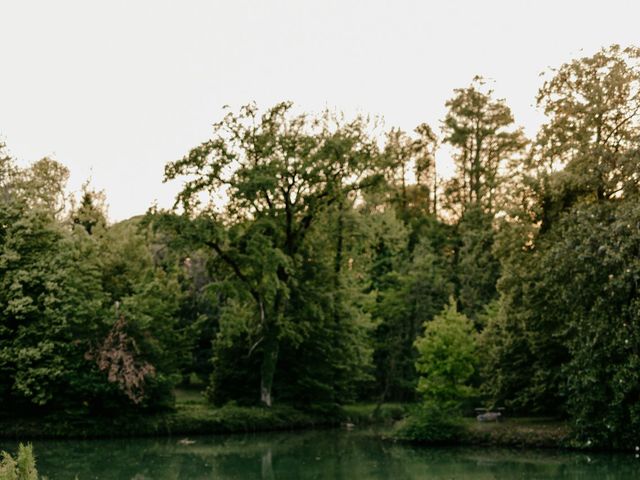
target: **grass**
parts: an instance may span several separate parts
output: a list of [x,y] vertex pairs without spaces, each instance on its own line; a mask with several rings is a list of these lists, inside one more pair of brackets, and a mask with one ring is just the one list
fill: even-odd
[[567,423],[553,418],[508,418],[499,422],[478,422],[474,419],[464,419],[464,431],[461,441],[466,444],[481,445],[495,445],[520,447],[553,448],[568,448],[570,439],[570,429]]
[[[407,405],[390,403],[378,406],[374,403],[347,405],[342,407],[324,408],[318,406],[303,410],[284,405],[277,405],[271,408],[247,407],[230,404],[217,408],[209,405],[199,390],[176,390],[176,407],[174,411],[155,414],[125,414],[108,418],[83,415],[53,414],[41,417],[18,418],[0,417],[0,438],[26,439],[37,438],[95,438],[185,435],[288,430],[294,430],[318,427],[329,427],[347,424],[362,425],[401,423],[407,412]],[[526,447],[568,447],[570,431],[566,423],[548,418],[512,418],[497,422],[480,423],[471,418],[464,418],[459,436],[455,440],[454,444]]]
[[386,423],[390,424],[405,417],[407,412],[407,405],[399,403],[386,403],[379,406],[373,403],[360,403],[358,404],[346,405],[342,407],[342,410],[345,422],[361,425],[363,424]]
[[[532,448],[572,448],[570,426],[565,422],[554,418],[530,417],[507,418],[499,422],[479,422],[474,418],[459,418],[453,422],[457,428],[454,436],[443,441],[444,444],[483,446],[490,446]],[[439,444],[438,440],[433,441],[429,438],[421,439],[419,430],[417,434],[407,435],[407,426],[411,425],[412,416],[396,424],[392,438],[396,440],[405,441],[413,443],[430,443]]]
[[200,392],[193,390],[177,390],[176,395],[176,407],[174,411],[154,414],[125,414],[108,418],[83,415],[55,414],[40,417],[22,418],[0,417],[0,437],[19,439],[42,438],[97,438],[207,434],[285,430],[337,426],[344,423],[365,424],[391,422],[404,414],[402,406],[395,404],[382,405],[378,410],[374,404],[354,405],[331,409],[316,407],[304,411],[285,405],[277,405],[271,408],[237,406],[232,404],[217,408],[207,403]]

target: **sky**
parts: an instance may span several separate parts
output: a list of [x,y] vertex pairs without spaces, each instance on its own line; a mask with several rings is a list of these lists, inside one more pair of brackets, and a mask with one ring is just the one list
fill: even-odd
[[[86,179],[107,195],[110,220],[117,221],[145,212],[153,203],[170,208],[181,182],[162,183],[164,164],[179,158],[208,137],[225,104],[235,108],[254,100],[262,108],[283,100],[292,100],[301,111],[317,112],[327,107],[353,114],[362,113],[382,116],[387,127],[397,126],[409,131],[424,121],[438,129],[454,89],[467,86],[476,74],[490,79],[497,98],[505,98],[519,124],[532,136],[545,118],[535,107],[535,95],[542,82],[540,73],[576,57],[588,55],[609,44],[640,45],[640,3],[636,0],[581,1],[567,0],[445,0],[438,1],[380,0],[229,0],[225,1],[105,0],[0,0],[0,138],[22,166],[48,155],[71,169],[70,189],[77,190]],[[446,150],[438,155],[438,172],[445,177],[454,171]]]

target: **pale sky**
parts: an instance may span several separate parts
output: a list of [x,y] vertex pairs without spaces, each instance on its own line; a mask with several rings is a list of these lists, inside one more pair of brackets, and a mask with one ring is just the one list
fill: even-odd
[[[154,202],[169,208],[180,184],[162,185],[163,167],[209,137],[211,124],[220,118],[222,105],[238,106],[254,100],[263,108],[282,100],[293,100],[301,110],[316,112],[326,107],[385,116],[385,125],[411,130],[424,121],[437,128],[445,112],[444,104],[456,87],[466,87],[477,73],[493,80],[497,96],[506,99],[519,123],[533,136],[543,118],[533,107],[541,71],[613,43],[640,45],[640,2],[632,0],[582,1],[462,0],[455,1],[255,0],[202,1],[118,0],[100,1],[0,0],[0,139],[5,141],[12,155],[23,165],[49,155],[71,168],[70,189],[77,189],[90,176],[95,188],[106,190],[111,220],[118,221],[143,212]],[[446,155],[438,156],[440,173],[448,175],[452,167]]]

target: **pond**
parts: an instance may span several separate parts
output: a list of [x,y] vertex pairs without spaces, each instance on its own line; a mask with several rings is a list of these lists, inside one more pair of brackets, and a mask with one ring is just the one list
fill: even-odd
[[[116,480],[285,479],[408,479],[559,479],[604,480],[640,478],[640,459],[634,454],[592,454],[538,450],[516,450],[492,448],[429,448],[403,445],[383,440],[374,430],[319,430],[299,432],[219,436],[196,436],[187,440],[179,438],[72,441],[34,441],[40,474],[51,480],[83,480],[102,479]],[[1,441],[0,448],[14,451],[15,443]]]

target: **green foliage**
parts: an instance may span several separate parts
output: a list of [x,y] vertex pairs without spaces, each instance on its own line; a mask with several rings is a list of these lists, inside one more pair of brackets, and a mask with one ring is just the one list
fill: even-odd
[[429,408],[441,409],[445,412],[455,411],[463,401],[472,395],[474,389],[468,384],[477,366],[475,331],[472,322],[464,315],[458,312],[454,300],[451,298],[449,305],[438,315],[433,320],[425,322],[423,336],[416,340],[416,347],[418,351],[418,358],[416,364],[416,369],[420,375],[417,390],[423,397]]
[[533,194],[527,208],[513,211],[513,224],[505,224],[498,243],[503,273],[498,285],[501,294],[499,310],[488,323],[481,342],[485,366],[485,386],[495,401],[503,402],[514,409],[568,414],[572,418],[577,442],[584,445],[627,448],[638,435],[637,340],[633,334],[636,322],[637,234],[637,161],[640,133],[640,68],[637,49],[613,46],[588,57],[577,59],[560,67],[540,90],[538,101],[549,116],[549,121],[541,130],[532,156],[535,176],[529,180]]
[[53,401],[63,403],[70,401],[73,394],[69,387],[76,372],[83,371],[88,374],[91,368],[84,360],[84,352],[101,327],[99,321],[104,313],[100,289],[99,272],[93,248],[83,237],[68,236],[45,212],[15,210],[15,217],[5,225],[0,263],[1,304],[0,325],[0,369],[9,374],[3,377],[1,392],[18,402],[25,400],[38,405],[44,405]]
[[[107,228],[98,202],[92,203],[96,194],[85,189],[80,217],[73,210],[69,216],[83,221],[68,222],[62,218],[65,210],[64,182],[66,178],[65,168],[46,159],[25,170],[8,165],[0,218],[0,369],[0,398],[8,410],[32,409],[107,410],[133,406],[117,378],[124,370],[117,360],[119,354],[112,341],[110,355],[98,355],[112,331],[119,317],[126,316],[126,329],[116,333],[127,337],[119,346],[127,344],[132,365],[149,365],[148,370],[155,373],[141,383],[145,407],[168,405],[171,400],[170,390],[175,381],[182,346],[173,318],[180,298],[174,276],[155,268],[145,238],[134,229]],[[119,263],[127,268],[112,268]],[[120,247],[134,245],[135,249]]]
[[8,452],[0,452],[0,480],[38,480],[38,475],[36,467],[35,457],[33,453],[33,449],[31,444],[24,445],[20,443],[17,456],[15,460]]
[[[499,284],[501,294],[499,310],[489,320],[483,335],[483,347],[488,347],[484,365],[485,388],[492,393],[494,401],[505,405],[513,411],[553,414],[563,414],[565,410],[563,385],[565,380],[561,366],[568,360],[567,341],[567,326],[563,318],[562,307],[557,303],[561,296],[577,294],[567,290],[567,278],[557,283],[553,278],[557,268],[558,257],[548,255],[548,250],[559,238],[537,239],[536,248],[528,247],[517,249],[509,256],[503,258],[503,274]],[[515,247],[525,241],[511,237]]]
[[458,247],[456,253],[456,291],[462,312],[467,315],[475,321],[486,305],[496,298],[496,284],[500,275],[500,264],[493,251],[495,233],[492,224],[492,217],[476,207],[468,207],[457,226],[457,233]]
[[[261,113],[253,103],[215,122],[211,138],[165,168],[166,180],[186,179],[176,201],[181,213],[156,211],[109,226],[104,195],[85,184],[77,199],[65,190],[70,171],[49,157],[21,169],[0,145],[0,401],[5,415],[27,412],[73,415],[170,409],[175,385],[195,379],[208,384],[208,398],[218,405],[283,402],[333,413],[339,404],[361,398],[410,401],[422,395],[422,407],[405,426],[406,437],[432,442],[456,439],[460,406],[478,391],[512,411],[570,416],[577,443],[624,448],[640,435],[638,259],[640,250],[638,195],[640,190],[640,49],[613,46],[558,67],[545,81],[536,99],[548,118],[530,145],[503,99],[497,101],[479,76],[468,88],[456,89],[447,104],[442,141],[451,147],[457,174],[441,186],[435,173],[436,134],[424,123],[410,135],[394,127],[378,139],[372,122],[361,116],[349,121],[325,111],[319,115],[295,114],[292,103],[280,103]],[[225,429],[225,421],[199,411],[195,419]],[[243,407],[227,407],[231,426],[240,424]],[[269,425],[273,414],[250,410]],[[171,420],[159,426],[150,420],[146,428],[171,429]]]
[[439,445],[455,443],[462,436],[464,429],[461,418],[454,413],[446,409],[441,408],[434,404],[425,404],[420,407],[413,410],[408,418],[403,421],[396,429],[393,434],[393,437],[400,440],[419,443]]
[[[415,130],[420,136],[414,140],[395,129],[389,134],[383,154],[386,162],[386,182],[384,187],[367,196],[367,202],[358,209],[363,236],[360,242],[361,255],[366,265],[362,283],[368,282],[367,291],[371,297],[370,312],[376,328],[373,333],[375,380],[364,395],[376,395],[378,400],[413,401],[417,380],[415,368],[416,353],[414,343],[420,332],[423,322],[437,314],[453,292],[453,242],[450,229],[435,217],[435,197],[430,198],[431,181],[435,179],[432,158],[435,138],[428,126],[422,125]],[[417,175],[421,177],[416,185],[408,185],[404,176],[413,161]]]
[[100,192],[90,189],[88,181],[82,187],[81,198],[78,206],[72,210],[71,219],[73,224],[83,228],[89,235],[103,231],[107,227],[106,208],[106,197],[104,192]]
[[[287,313],[310,260],[305,253],[316,226],[330,208],[336,206],[340,223],[342,206],[354,200],[358,192],[376,184],[379,176],[374,170],[378,148],[367,132],[367,121],[361,117],[346,123],[328,113],[316,118],[292,114],[292,103],[280,103],[260,115],[255,105],[246,105],[237,113],[230,112],[214,126],[212,139],[193,149],[184,159],[166,165],[166,180],[190,175],[177,199],[187,214],[195,217],[200,244],[210,249],[224,272],[226,282],[238,292],[235,300],[253,305],[248,334],[261,356],[260,400],[269,407],[272,403],[272,390],[282,342],[299,343],[301,330]],[[228,198],[222,214],[211,207],[199,209],[202,194],[219,194],[224,190]],[[343,247],[339,240],[335,247],[335,278],[328,278],[328,286],[335,289],[343,261]],[[338,227],[338,239],[342,238],[342,228]],[[340,302],[334,302],[335,314]]]
[[575,59],[550,72],[552,76],[546,80],[538,94],[538,105],[543,108],[549,120],[541,129],[536,144],[539,163],[549,170],[554,166],[563,165],[563,175],[557,180],[564,186],[546,191],[546,202],[564,201],[566,207],[572,196],[576,199],[587,197],[598,199],[613,198],[621,194],[630,194],[638,192],[637,164],[638,146],[638,131],[640,126],[640,50],[636,47],[621,48],[617,44],[599,51],[592,56]]
[[[174,284],[173,294],[175,298],[164,296],[164,301],[174,302],[171,312],[173,328],[173,343],[177,349],[177,366],[182,376],[182,382],[187,384],[193,381],[200,384],[206,383],[212,373],[212,341],[218,333],[224,306],[229,298],[233,296],[233,288],[220,273],[219,265],[201,245],[200,231],[207,226],[175,214],[165,212],[160,213],[152,209],[134,225],[138,227],[132,231],[140,233],[145,229],[150,256],[143,250],[141,259],[147,259],[141,266],[140,272],[148,271],[148,265],[154,264],[156,269],[164,272],[164,278]],[[130,266],[135,268],[135,263],[129,262],[121,266],[121,255],[114,257],[114,267],[126,269]],[[143,286],[147,281],[144,276],[140,276],[140,281]],[[132,288],[124,285],[115,288]]]
[[[365,383],[371,379],[370,372],[372,351],[369,341],[369,335],[372,328],[371,320],[365,309],[370,298],[362,293],[359,278],[362,273],[360,260],[352,249],[357,247],[353,235],[343,231],[343,255],[350,260],[336,259],[336,249],[331,247],[334,229],[328,229],[327,234],[313,236],[314,261],[305,267],[297,288],[292,294],[289,309],[286,313],[301,334],[298,342],[288,342],[283,347],[282,377],[277,386],[285,400],[304,405],[322,403],[335,405],[355,401]],[[321,258],[321,250],[325,251],[326,259]],[[311,258],[311,251],[306,254]]]
[[506,169],[521,156],[527,141],[521,128],[514,128],[514,119],[510,109],[503,100],[494,100],[493,91],[484,87],[485,81],[480,77],[475,77],[472,84],[467,88],[455,90],[455,96],[446,103],[448,111],[444,121],[444,141],[453,147],[457,173],[446,185],[445,194],[446,206],[459,218],[465,213],[468,207],[473,207],[491,215],[501,210],[503,203],[504,188],[507,183]]
[[[319,228],[311,230],[301,253],[300,269],[295,274],[295,287],[291,292],[283,317],[287,330],[280,340],[278,359],[280,373],[274,379],[274,399],[299,405],[343,403],[355,398],[363,382],[369,380],[371,350],[368,344],[369,318],[364,312],[363,304],[368,300],[358,289],[359,261],[347,261],[356,245],[353,232],[342,231],[342,258],[338,258],[334,236],[339,226],[330,222],[330,216],[319,219]],[[254,329],[253,310],[237,296],[227,300],[220,321],[220,330],[214,341],[214,362],[209,395],[216,404],[223,404],[230,400],[251,404],[257,401],[255,391],[260,381],[258,374],[263,345],[252,336]],[[343,212],[343,222],[352,222],[351,212]]]
[[556,221],[553,227],[537,240],[535,249],[521,253],[519,263],[512,262],[500,284],[504,294],[499,311],[488,323],[482,337],[486,387],[495,401],[507,404],[511,409],[569,414],[573,420],[577,437],[582,444],[627,448],[637,436],[639,429],[637,375],[638,358],[636,281],[639,272],[637,262],[640,216],[635,198],[577,205]]
[[640,339],[637,334],[640,324],[637,282],[640,272],[638,257],[640,245],[640,211],[636,198],[591,205],[581,205],[569,214],[558,225],[560,240],[548,249],[547,256],[554,259],[554,271],[548,273],[549,288],[557,289],[556,314],[564,326],[569,358],[563,369],[568,410],[573,420],[578,439],[599,446],[629,448],[640,434],[640,391],[638,374],[640,363]]
[[[386,134],[386,140],[382,154],[382,165],[387,187],[380,192],[382,198],[396,209],[398,216],[407,222],[413,217],[419,217],[430,214],[435,215],[436,208],[437,180],[435,169],[435,152],[437,144],[437,137],[431,128],[426,124],[421,124],[414,131],[416,136],[410,136],[401,130],[393,128]],[[415,184],[407,182],[412,168],[415,179]]]
[[453,148],[456,174],[444,187],[444,205],[456,220],[457,243],[455,269],[455,291],[462,311],[475,321],[485,305],[496,298],[496,283],[500,275],[500,263],[493,253],[495,215],[503,213],[512,198],[513,176],[522,163],[527,141],[521,128],[515,128],[512,112],[504,101],[493,99],[493,91],[485,87],[485,81],[477,76],[469,87],[455,90],[455,96],[446,103],[448,111],[444,121],[444,141]]
[[70,172],[64,165],[46,157],[23,169],[15,169],[13,179],[13,196],[16,201],[27,206],[31,210],[44,211],[61,221],[68,206],[68,199],[65,189]]
[[421,332],[423,324],[434,317],[443,308],[452,292],[452,285],[448,278],[447,265],[446,260],[428,244],[421,243],[415,249],[411,259],[396,266],[384,275],[380,275],[375,282],[377,289],[377,300],[373,313],[374,317],[379,323],[375,332],[377,373],[380,377],[378,381],[383,389],[383,397],[398,400],[414,400],[417,383],[417,376],[415,368],[417,353],[414,343]]

